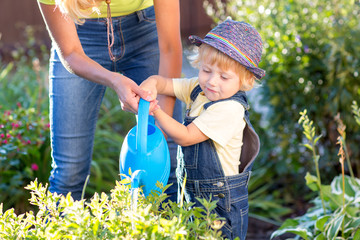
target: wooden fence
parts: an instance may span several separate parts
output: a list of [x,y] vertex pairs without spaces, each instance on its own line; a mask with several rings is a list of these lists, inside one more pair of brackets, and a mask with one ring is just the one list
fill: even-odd
[[[31,30],[33,31],[37,41],[37,45],[43,44],[50,45],[50,40],[45,28],[36,0],[0,0],[0,59],[6,60],[10,56],[10,52],[22,45],[27,41],[26,32],[27,26],[31,26]],[[186,40],[188,35],[195,34],[202,36],[211,29],[212,21],[206,14],[203,7],[203,0],[180,0],[181,22],[181,33],[184,40]]]

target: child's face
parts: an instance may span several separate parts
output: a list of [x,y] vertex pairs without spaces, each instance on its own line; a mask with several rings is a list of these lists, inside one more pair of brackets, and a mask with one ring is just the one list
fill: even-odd
[[220,69],[216,64],[210,64],[204,61],[200,62],[199,75],[199,84],[205,95],[210,101],[214,101],[228,98],[232,96],[240,90],[240,80],[238,75],[230,68],[227,70]]

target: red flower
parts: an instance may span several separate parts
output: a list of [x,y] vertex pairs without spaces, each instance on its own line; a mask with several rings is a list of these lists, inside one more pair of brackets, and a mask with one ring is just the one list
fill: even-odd
[[31,165],[31,169],[34,171],[40,170],[39,169],[39,168],[37,164],[36,163],[32,163]]

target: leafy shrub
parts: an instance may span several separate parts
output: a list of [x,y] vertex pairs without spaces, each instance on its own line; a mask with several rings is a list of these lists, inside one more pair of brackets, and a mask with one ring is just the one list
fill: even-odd
[[191,205],[180,206],[172,202],[164,203],[166,195],[155,192],[147,198],[139,193],[136,208],[128,185],[117,182],[115,188],[111,190],[110,197],[104,193],[96,194],[88,201],[73,201],[70,195],[64,196],[49,193],[46,185],[38,184],[36,180],[26,187],[32,192],[30,202],[38,206],[39,210],[37,214],[31,211],[17,216],[11,208],[4,213],[0,205],[0,239],[12,239],[126,239],[200,239],[221,239],[219,228],[216,224],[218,219],[217,215],[209,213],[216,207],[216,202],[203,201],[205,209],[197,208],[188,209]]
[[19,102],[17,108],[13,110],[7,110],[0,108],[0,112],[1,116],[0,121],[0,189],[1,193],[0,198],[0,202],[5,202],[5,208],[14,207],[18,210],[26,211],[25,201],[23,200],[28,198],[28,194],[22,189],[31,181],[36,178],[43,182],[47,181],[50,171],[51,162],[49,140],[49,124],[47,118],[40,114],[36,113],[34,108],[24,109]]
[[[342,171],[341,175],[335,177],[332,181],[330,185],[321,184],[320,173],[318,163],[321,156],[317,154],[316,145],[321,136],[316,136],[314,127],[304,111],[299,121],[303,126],[305,135],[309,142],[305,145],[312,153],[316,171],[316,176],[307,173],[306,178],[306,185],[315,192],[318,192],[318,196],[312,200],[313,206],[302,216],[286,220],[279,229],[272,234],[272,238],[287,233],[293,233],[306,240],[311,239],[322,240],[329,239],[360,239],[360,179],[353,176],[347,176],[344,171],[345,159],[347,159],[347,164],[350,165],[350,161],[347,154],[345,139],[346,138],[345,127],[340,119],[338,119],[338,130],[339,134],[338,141],[340,148],[338,156]],[[359,117],[360,111],[355,101],[352,106],[357,123],[360,125]]]
[[[314,206],[308,209],[308,211],[304,215],[291,219],[287,219],[278,230],[272,234],[272,238],[287,233],[293,233],[304,239],[328,240],[333,239],[360,239],[360,212],[359,208],[360,196],[360,179],[356,178],[352,178],[348,176],[344,176],[344,180],[341,175],[334,178],[330,185],[320,185],[324,193],[325,213],[323,210],[321,199],[318,197],[312,200]],[[307,180],[307,186],[317,191],[320,189],[316,187],[317,178],[309,174],[306,178]],[[344,197],[346,201],[343,204],[343,183],[346,187]],[[343,238],[336,238],[341,236]]]
[[[5,90],[0,93],[0,187],[1,194],[0,197],[0,202],[3,202],[5,209],[14,207],[16,212],[24,212],[31,208],[30,204],[23,200],[29,198],[30,194],[24,190],[24,187],[36,178],[42,182],[47,182],[51,167],[51,161],[47,94],[48,94],[46,81],[47,77],[47,66],[39,60],[48,57],[44,52],[42,56],[36,57],[36,52],[30,49],[25,55],[25,48],[21,48],[13,51],[14,62],[10,62],[1,66],[0,71],[0,88]],[[26,32],[30,36],[28,42],[25,46],[29,48],[36,42],[31,34],[31,28],[27,28]]]
[[[299,185],[310,165],[308,159],[312,157],[303,146],[299,151],[298,145],[302,142],[301,129],[295,123],[298,117],[297,113],[301,111],[304,106],[308,106],[308,114],[319,126],[322,131],[322,137],[319,141],[319,150],[324,158],[319,164],[325,183],[330,183],[333,177],[338,171],[336,163],[336,151],[333,147],[337,142],[336,123],[333,117],[340,113],[347,127],[349,155],[358,161],[352,161],[354,173],[360,176],[360,152],[358,147],[359,137],[355,133],[360,129],[347,114],[351,111],[351,101],[359,96],[360,92],[359,60],[360,52],[360,27],[358,20],[360,5],[358,0],[322,1],[306,0],[302,1],[270,0],[241,1],[235,0],[210,0],[204,2],[208,14],[217,22],[229,16],[236,20],[248,22],[258,29],[264,41],[264,54],[260,66],[268,72],[261,87],[257,89],[254,94],[259,95],[259,101],[251,104],[261,117],[252,122],[255,127],[259,131],[262,144],[259,157],[254,165],[254,169],[263,168],[269,169],[266,175],[275,175],[272,179],[273,185],[268,192],[278,199],[283,199],[286,203],[291,204],[302,199],[309,199],[313,195]],[[350,172],[346,166],[345,172]]]
[[[43,61],[48,59],[48,49],[43,44],[41,47],[41,56],[39,56],[39,51],[33,51],[34,38],[31,28],[25,28],[29,39],[26,45],[13,51],[14,62],[3,64],[0,69],[0,89],[6,89],[6,91],[1,91],[0,98],[0,110],[12,111],[17,108],[16,103],[20,103],[23,109],[31,109],[48,121],[48,64]],[[122,111],[119,101],[115,93],[111,91],[107,91],[102,104],[97,125],[94,148],[90,182],[86,190],[86,194],[91,196],[96,192],[109,192],[114,186],[114,179],[118,178],[119,171],[118,162],[121,144],[125,135],[130,128],[135,125],[135,118],[133,114]],[[14,202],[25,203],[15,207],[16,212],[23,212],[27,210],[28,204],[23,200],[29,194],[22,189],[29,181],[23,185],[14,184],[10,187],[14,189],[7,194],[3,194],[0,198],[5,204],[5,208],[14,206]],[[43,177],[38,176],[38,180],[45,184],[48,181],[47,176],[49,176],[51,168],[40,168]],[[48,138],[38,151],[43,155],[50,156],[48,152],[50,151]],[[50,165],[50,158],[43,161],[46,166]],[[12,194],[16,192],[19,194]]]

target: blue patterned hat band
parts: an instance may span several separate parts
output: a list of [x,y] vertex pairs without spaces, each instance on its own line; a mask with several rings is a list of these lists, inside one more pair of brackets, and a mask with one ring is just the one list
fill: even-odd
[[254,74],[257,79],[260,79],[265,76],[265,71],[257,66],[261,60],[263,46],[261,37],[254,27],[247,23],[235,21],[228,19],[217,26],[213,29],[202,39],[200,37],[192,35],[189,38],[190,42],[198,46],[199,46],[203,43],[207,44],[217,49],[243,65],[247,69]]

